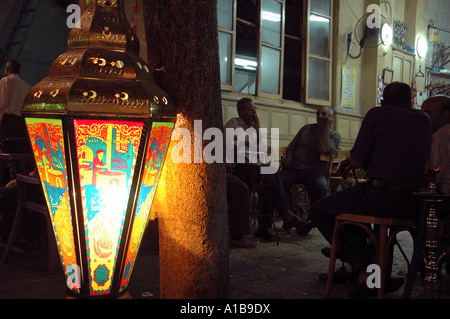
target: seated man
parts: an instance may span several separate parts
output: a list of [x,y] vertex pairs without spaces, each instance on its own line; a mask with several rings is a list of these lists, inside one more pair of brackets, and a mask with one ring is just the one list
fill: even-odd
[[256,248],[255,244],[247,239],[246,236],[249,232],[250,221],[249,218],[249,208],[248,204],[250,193],[247,185],[238,178],[230,173],[227,172],[227,195],[228,211],[229,227],[230,247],[241,248]]
[[285,191],[289,190],[293,184],[304,184],[308,192],[312,204],[327,195],[327,180],[326,176],[327,168],[327,163],[320,160],[321,155],[335,155],[339,150],[341,136],[335,131],[330,128],[334,117],[334,113],[332,109],[328,107],[321,107],[317,112],[317,124],[309,124],[302,127],[286,149],[285,157],[282,164],[282,169],[279,174]]
[[[430,118],[423,112],[411,108],[411,89],[406,83],[395,82],[388,85],[384,90],[382,106],[373,108],[367,113],[365,117],[351,153],[351,158],[344,161],[344,165],[349,165],[353,168],[363,167],[367,172],[369,182],[357,184],[353,187],[335,193],[312,204],[310,210],[310,217],[312,222],[331,245],[333,235],[335,216],[343,213],[382,217],[413,218],[418,208],[412,194],[413,190],[421,188],[424,182],[424,173],[431,149],[431,139],[432,131]],[[358,297],[360,293],[366,295],[377,291],[368,289],[365,283],[367,277],[366,268],[369,264],[375,263],[372,247],[367,244],[367,236],[364,232],[356,231],[356,227],[347,226],[342,233],[342,248],[339,254],[341,260],[345,263],[343,269],[339,270],[340,276],[347,271],[359,279],[360,284],[351,296]],[[398,289],[402,282],[394,287]],[[388,281],[388,289],[392,281]]]
[[249,161],[249,155],[252,150],[258,150],[260,145],[265,143],[262,137],[259,133],[260,125],[258,116],[253,101],[248,98],[242,98],[237,104],[238,118],[232,118],[226,124],[224,128],[237,130],[242,129],[249,138],[245,140],[243,145],[238,145],[240,141],[233,141],[235,150],[235,155],[244,150],[245,156],[245,163],[235,163],[232,173],[245,183],[251,191],[254,189],[254,185],[262,180],[263,182],[271,185],[271,207],[265,206],[265,213],[267,217],[259,219],[259,226],[255,236],[267,240],[274,240],[274,236],[269,231],[271,224],[273,210],[277,209],[284,222],[288,223],[291,227],[295,227],[300,223],[300,219],[289,210],[286,196],[278,174],[272,174],[264,175],[260,173],[261,167]]
[[430,167],[439,167],[439,172],[436,177],[436,182],[440,193],[450,195],[450,98],[446,96],[437,96],[427,99],[422,105],[422,110],[430,116],[433,127],[432,148],[430,160]]
[[[32,153],[31,149],[29,145],[27,128],[21,111],[24,100],[31,86],[22,79],[19,75],[21,71],[21,65],[19,61],[13,59],[6,62],[6,66],[4,71],[5,75],[0,81],[0,147],[2,152],[13,153]],[[4,162],[0,162],[0,185],[6,184],[9,180],[9,171]]]
[[[432,122],[433,128],[432,147],[430,159],[430,167],[436,167],[440,169],[436,177],[436,183],[439,194],[450,195],[450,98],[446,96],[436,96],[427,99],[422,105],[422,110],[430,116]],[[439,218],[439,226],[449,229],[450,221],[450,203],[444,202],[436,205],[436,211]],[[439,239],[439,248],[445,251],[449,249],[450,245],[450,234],[446,231],[438,232],[444,236]],[[448,273],[450,273],[450,263],[446,254],[447,265],[446,268]]]
[[1,138],[19,138],[28,137],[28,135],[24,120],[21,113],[22,105],[27,94],[31,87],[31,86],[22,79],[19,75],[21,71],[21,63],[14,59],[7,62],[5,70],[5,77],[0,80],[0,133],[2,134]]

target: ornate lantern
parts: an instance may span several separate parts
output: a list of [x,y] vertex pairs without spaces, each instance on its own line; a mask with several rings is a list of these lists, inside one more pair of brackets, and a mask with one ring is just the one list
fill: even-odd
[[69,296],[77,297],[120,297],[126,292],[139,247],[147,222],[152,201],[176,119],[176,113],[166,94],[156,84],[147,64],[138,57],[139,41],[125,18],[122,0],[90,0],[81,18],[81,28],[71,30],[68,41],[68,51],[59,56],[50,67],[47,77],[31,89],[26,98],[23,111],[39,175],[48,205],[59,253],[66,278]]

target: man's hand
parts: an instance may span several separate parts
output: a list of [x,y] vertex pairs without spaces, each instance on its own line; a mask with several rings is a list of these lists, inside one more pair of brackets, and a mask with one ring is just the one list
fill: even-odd
[[317,121],[318,126],[323,129],[328,131],[331,126],[333,119],[331,117],[327,117],[325,118],[321,118],[321,119]]
[[351,158],[344,159],[346,160],[341,161],[337,172],[337,176],[340,176],[344,178],[345,180],[348,176],[348,174],[351,169],[350,162],[351,164]]
[[259,130],[260,126],[259,117],[256,112],[255,112],[247,124],[248,125],[255,128],[257,130]]
[[347,178],[350,171],[351,170],[364,167],[363,166],[363,165],[364,164],[359,161],[352,158],[347,158],[340,163],[337,173],[338,176],[342,176],[344,179]]

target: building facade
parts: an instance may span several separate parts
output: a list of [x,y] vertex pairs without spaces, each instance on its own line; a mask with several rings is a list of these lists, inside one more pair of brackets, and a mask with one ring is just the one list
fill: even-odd
[[[280,147],[286,146],[304,124],[314,123],[317,108],[324,105],[332,107],[337,115],[333,126],[342,136],[341,150],[351,149],[365,114],[369,109],[378,105],[383,83],[397,80],[412,84],[416,91],[416,108],[426,97],[426,71],[426,58],[418,55],[418,38],[427,38],[427,31],[429,2],[441,6],[446,6],[446,0],[225,0],[217,0],[218,31],[222,89],[223,122],[237,115],[236,104],[241,97],[254,98],[263,127],[280,129]],[[69,15],[65,8],[73,0],[36,0],[40,6],[19,59],[23,66],[23,78],[33,85],[45,76],[52,61],[65,50],[68,32],[66,21]],[[141,42],[141,58],[146,59],[145,30],[142,11],[144,0],[125,0],[125,6],[127,15]],[[9,0],[0,2],[0,41],[3,45],[21,1]],[[375,23],[378,12],[381,29],[385,23],[392,27],[396,26],[392,44],[380,36],[378,28],[369,27],[367,21]],[[365,31],[368,32],[364,50],[360,51],[360,43]]]
[[[337,115],[333,126],[342,136],[341,150],[350,150],[358,133],[362,119],[369,109],[378,105],[383,86],[392,81],[402,81],[411,85],[417,90],[416,107],[420,105],[425,93],[425,78],[415,76],[419,69],[425,71],[425,57],[420,57],[417,52],[417,41],[420,37],[427,38],[428,0],[402,0],[380,1],[346,0],[218,0],[218,26],[221,72],[223,114],[225,123],[229,118],[237,116],[236,103],[242,97],[253,97],[263,127],[280,129],[280,147],[286,146],[304,124],[315,123],[315,114],[318,106],[331,106]],[[392,27],[399,25],[393,32],[392,41],[381,32],[385,23]],[[359,44],[366,33],[364,49]],[[376,23],[378,18],[381,25],[373,27],[370,23]],[[400,36],[400,41],[395,41]]]

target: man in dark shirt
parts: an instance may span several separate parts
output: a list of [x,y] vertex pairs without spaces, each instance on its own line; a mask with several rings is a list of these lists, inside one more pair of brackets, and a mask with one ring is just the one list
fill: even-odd
[[335,116],[332,108],[326,107],[321,107],[317,112],[317,124],[309,124],[302,127],[288,146],[286,150],[286,155],[282,165],[283,168],[279,174],[285,190],[289,190],[293,184],[305,184],[312,203],[326,196],[327,196],[327,180],[326,176],[327,166],[327,162],[321,161],[321,155],[335,155],[339,150],[341,136],[330,127]]
[[[371,109],[365,117],[351,153],[351,158],[345,161],[344,166],[355,168],[361,167],[366,169],[369,182],[358,184],[354,187],[333,194],[313,204],[310,209],[310,217],[313,223],[331,245],[333,235],[335,216],[343,213],[385,217],[409,218],[414,216],[417,210],[412,195],[412,191],[422,186],[426,164],[429,158],[431,147],[432,125],[429,117],[421,111],[412,109],[410,105],[411,97],[411,89],[406,83],[394,82],[386,87],[384,91],[382,106]],[[345,268],[355,274],[364,273],[373,256],[372,250],[367,244],[367,235],[349,226],[342,234],[342,248],[340,252],[340,259],[347,264]]]

